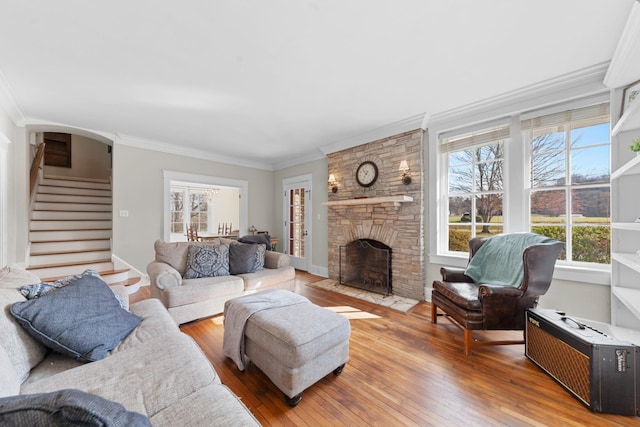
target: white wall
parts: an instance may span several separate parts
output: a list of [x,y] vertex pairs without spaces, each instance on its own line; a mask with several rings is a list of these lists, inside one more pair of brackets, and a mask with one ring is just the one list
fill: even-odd
[[28,217],[29,195],[29,172],[31,156],[27,137],[27,133],[25,129],[14,124],[8,114],[0,106],[0,136],[3,153],[0,157],[1,161],[0,166],[2,170],[0,175],[2,190],[0,194],[0,223],[0,241],[3,246],[0,263],[4,264],[24,263],[26,255],[28,226]]
[[72,134],[71,151],[71,168],[67,168],[54,166],[44,166],[44,175],[51,175],[69,177],[77,177],[90,178],[104,180],[109,180],[111,176],[111,154],[108,153],[109,145],[89,138],[81,135]]
[[[164,216],[163,189],[164,183],[163,170],[243,180],[248,181],[249,226],[253,224],[259,229],[271,230],[276,228],[274,217],[274,199],[273,172],[221,163],[189,157],[148,150],[122,144],[117,139],[113,149],[113,212],[113,254],[142,272],[146,272],[146,266],[154,257],[153,245],[155,241],[163,238],[164,227],[163,220]],[[120,210],[128,210],[129,217],[119,217]],[[240,235],[248,234],[248,230],[240,230]]]

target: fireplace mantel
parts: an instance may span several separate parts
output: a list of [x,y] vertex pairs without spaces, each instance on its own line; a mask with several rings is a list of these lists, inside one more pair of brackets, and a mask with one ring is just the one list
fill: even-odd
[[332,201],[323,202],[323,205],[326,205],[330,207],[334,206],[357,205],[380,204],[392,203],[395,206],[400,206],[401,203],[412,202],[414,197],[403,195],[398,195],[396,196],[385,196],[381,197],[361,198],[355,198]]

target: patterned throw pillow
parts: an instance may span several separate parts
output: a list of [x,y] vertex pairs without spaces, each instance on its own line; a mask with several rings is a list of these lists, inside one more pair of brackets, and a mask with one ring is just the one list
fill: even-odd
[[[23,286],[19,288],[21,294],[28,300],[39,298],[61,288],[73,283],[79,279],[90,276],[101,279],[101,277],[97,271],[91,269],[87,269],[82,273],[68,276],[53,282],[44,282],[33,284]],[[122,298],[115,290],[111,289],[118,302],[122,308],[127,309],[126,305]]]
[[225,276],[229,275],[229,247],[225,245],[205,245],[203,246],[189,245],[187,259],[186,270],[184,275],[184,279],[192,279],[206,277],[212,277]]
[[44,282],[22,286],[19,289],[22,295],[29,300],[41,297],[60,288],[68,285],[83,277],[88,276],[100,277],[98,273],[95,270],[87,269],[83,273],[75,275],[71,275],[55,281],[53,282]]
[[262,244],[258,244],[255,256],[254,271],[259,271],[264,269],[265,258],[266,250],[266,245]]

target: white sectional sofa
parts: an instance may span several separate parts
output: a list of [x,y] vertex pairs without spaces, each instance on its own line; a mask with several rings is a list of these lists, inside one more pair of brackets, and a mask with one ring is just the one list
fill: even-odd
[[[39,282],[38,277],[20,268],[6,267],[0,271],[0,388],[0,425],[4,417],[13,416],[7,408],[19,400],[28,401],[35,394],[58,392],[65,389],[79,390],[123,405],[126,410],[141,414],[149,420],[153,426],[200,425],[233,426],[260,425],[243,403],[221,382],[214,369],[202,351],[190,337],[180,332],[174,320],[158,299],[143,300],[128,307],[128,296],[124,287],[116,287],[116,291],[132,314],[142,319],[136,328],[102,359],[90,362],[82,362],[50,350],[31,336],[16,320],[10,309],[15,304],[26,300],[17,288],[24,285]],[[44,302],[47,295],[40,298]]]

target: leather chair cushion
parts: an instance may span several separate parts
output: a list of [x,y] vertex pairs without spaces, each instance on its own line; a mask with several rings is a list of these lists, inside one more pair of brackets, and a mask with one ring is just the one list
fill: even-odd
[[434,281],[433,285],[435,290],[454,303],[459,306],[469,310],[482,311],[482,306],[478,298],[479,292],[479,285],[473,283],[461,282],[454,282]]

